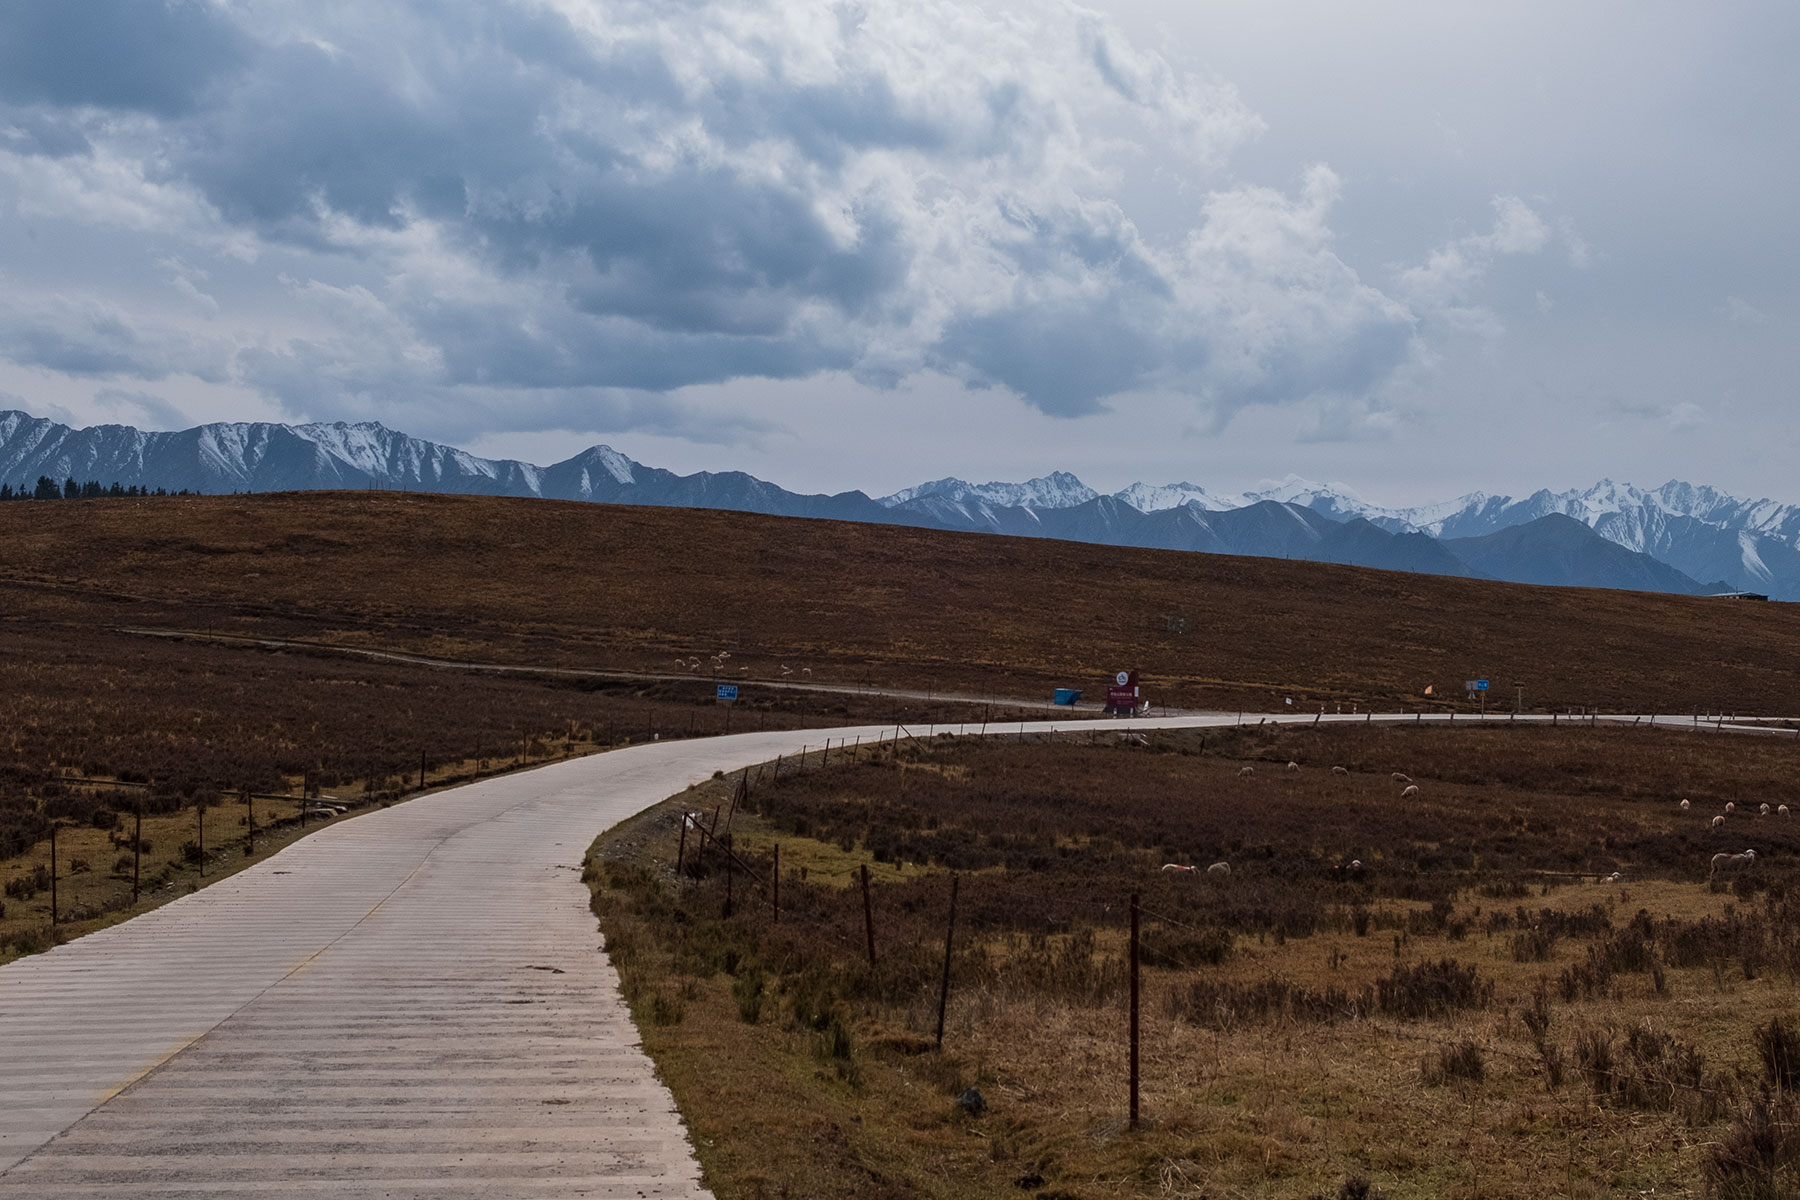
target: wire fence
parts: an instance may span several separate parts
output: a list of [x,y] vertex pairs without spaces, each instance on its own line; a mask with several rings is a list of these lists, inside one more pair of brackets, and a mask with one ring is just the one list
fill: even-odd
[[[1672,1069],[1665,1058],[1632,1056],[1638,1040],[1665,1036],[1646,1027],[1607,1023],[1579,1028],[1572,1061],[1560,1045],[1532,1035],[1522,1023],[1530,1050],[1466,1026],[1446,1033],[1383,1018],[1380,1005],[1366,1002],[1372,990],[1363,987],[1353,1002],[1336,1004],[1330,1022],[1344,1033],[1414,1045],[1446,1057],[1473,1052],[1546,1079],[1545,1095],[1573,1116],[1575,1095],[1561,1087],[1564,1074],[1584,1079],[1595,1103],[1622,1109],[1700,1107],[1715,1116],[1744,1102],[1750,1081],[1718,1072]],[[1201,939],[1218,937],[1222,930],[1143,903],[1136,893],[1111,900],[1075,898],[999,874],[972,872],[958,876],[965,907],[1002,892],[1015,908],[1027,908],[1039,922],[1101,931],[1123,942],[1114,965],[1126,969],[1133,984],[1126,1024],[1130,1030],[1129,1058],[1137,1061],[1142,991],[1138,986],[1140,965],[1156,970],[1158,984],[1173,988],[1206,972],[1158,946],[1155,934],[1177,932]],[[829,943],[848,964],[868,955],[872,967],[883,935],[869,914],[867,863],[833,869],[809,868],[807,879],[845,893],[830,912],[819,907],[819,890],[808,892],[806,902],[777,910],[771,879],[708,830],[700,840],[731,858],[733,868],[756,880],[757,911],[774,920],[800,926]],[[821,765],[830,760],[824,747],[784,763],[740,771],[729,811],[733,815],[755,789],[779,778],[778,770],[797,771],[810,767],[815,752]],[[945,935],[945,969],[941,1007],[951,987],[950,960],[957,941],[953,914]],[[1466,1009],[1444,1008],[1433,1016],[1458,1022],[1486,1009],[1485,1000]],[[861,880],[865,943],[859,944],[851,932],[859,906],[856,884]],[[898,727],[881,745],[892,748],[908,735]],[[707,818],[684,812],[683,824],[698,829]],[[1304,1019],[1283,1013],[1268,1022],[1276,1027]],[[1136,1069],[1128,1102],[1136,1115]],[[1668,1049],[1667,1041],[1646,1041],[1657,1054]]]

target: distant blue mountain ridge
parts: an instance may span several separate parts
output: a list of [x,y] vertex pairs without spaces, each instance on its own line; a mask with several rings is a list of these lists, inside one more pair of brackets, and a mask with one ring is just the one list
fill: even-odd
[[795,493],[742,472],[678,474],[636,462],[604,445],[549,466],[483,458],[368,423],[216,423],[176,432],[148,432],[117,424],[78,429],[19,411],[0,412],[0,481],[29,488],[40,476],[211,493],[374,488],[719,509],[1201,552],[1292,558],[1413,572],[1564,586],[1588,586],[1692,594],[1744,591],[1800,600],[1800,508],[1674,481],[1650,491],[1604,480],[1590,488],[1558,493],[1542,490],[1522,499],[1476,493],[1438,504],[1393,510],[1369,504],[1346,487],[1291,478],[1265,489],[1229,494],[1186,482],[1156,486],[1138,483],[1111,495],[1098,493],[1065,471],[1018,483],[973,484],[950,477],[877,498],[858,491],[827,495]]

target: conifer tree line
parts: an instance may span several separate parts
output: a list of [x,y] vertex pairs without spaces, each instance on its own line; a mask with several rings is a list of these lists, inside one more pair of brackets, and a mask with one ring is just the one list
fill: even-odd
[[127,486],[115,481],[107,486],[96,480],[79,484],[72,476],[60,484],[48,476],[40,476],[33,488],[21,483],[16,488],[6,483],[0,483],[0,501],[15,500],[48,500],[184,496],[201,494],[185,489],[173,492],[161,487],[152,489],[147,486],[133,485]]

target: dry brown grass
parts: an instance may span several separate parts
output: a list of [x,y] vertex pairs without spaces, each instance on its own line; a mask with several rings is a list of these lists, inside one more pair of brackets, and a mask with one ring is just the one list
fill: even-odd
[[[917,751],[941,771],[908,771],[904,803],[887,757],[792,778],[761,795],[733,829],[751,866],[767,871],[766,845],[779,837],[785,858],[850,866],[869,842],[935,850],[961,844],[1004,859],[961,882],[959,937],[944,1055],[930,1050],[948,886],[943,861],[900,861],[875,888],[881,970],[863,965],[860,895],[784,876],[781,925],[738,877],[739,915],[720,922],[718,862],[682,885],[669,874],[673,826],[665,809],[595,848],[596,903],[651,1051],[675,1091],[717,1195],[978,1196],[1330,1196],[1355,1177],[1392,1197],[1699,1194],[1710,1145],[1724,1141],[1759,1072],[1753,1031],[1792,1009],[1800,966],[1800,841],[1774,819],[1740,824],[1767,851],[1760,875],[1728,889],[1705,884],[1706,812],[1679,813],[1660,746],[1720,792],[1792,778],[1792,746],[1634,731],[1424,730],[1250,733],[1200,749],[1192,735],[1158,737],[1150,752],[1114,745],[939,745]],[[1239,1010],[1196,1011],[1183,999],[1197,981],[1226,992],[1268,984],[1358,993],[1397,971],[1450,957],[1493,987],[1486,1004],[1424,1019],[1366,1010],[1328,1020]],[[1123,894],[1145,896],[1143,1129],[1126,1130]],[[1302,747],[1356,771],[1239,783],[1238,764],[1291,758]],[[1564,993],[1636,920],[1652,933],[1646,958]],[[1207,930],[1229,932],[1234,948],[1217,964],[1181,966],[1155,955]],[[1227,881],[1157,871],[1172,847],[1198,862],[1222,853],[1238,868]],[[1515,937],[1554,918],[1580,918],[1540,959],[1518,955]],[[1583,1039],[1611,1044],[1616,1073],[1599,1084],[1581,1069]],[[848,1056],[833,1057],[817,1021],[822,1008],[849,1027]],[[733,999],[752,980],[766,992],[757,1024],[744,1024]],[[1429,802],[1402,805],[1387,773],[1400,768],[1419,781]],[[1355,843],[1376,869],[1352,881],[1335,871]],[[967,1084],[981,1089],[990,1111],[972,1119],[953,1103]],[[1524,1018],[1541,990],[1549,1020],[1542,1049]],[[1605,886],[1564,873],[1618,868],[1626,882]],[[1651,1067],[1631,1066],[1629,1044],[1663,1048]],[[1349,917],[1356,908],[1374,914],[1362,937]],[[895,830],[946,835],[909,843]],[[1569,841],[1592,861],[1569,864]]]
[[1800,713],[1800,608],[1631,593],[1537,588],[1265,559],[1247,559],[712,512],[391,493],[306,493],[0,506],[1,582],[10,610],[82,630],[111,622],[221,628],[529,662],[667,671],[679,657],[729,650],[731,670],[751,680],[809,667],[820,682],[911,684],[978,694],[1038,695],[1058,683],[1097,689],[1119,667],[1136,666],[1155,700],[1218,707],[1334,706],[1419,704],[1428,683],[1442,696],[1469,676],[1491,676],[1508,704],[1512,680],[1527,681],[1527,703],[1540,710],[1582,705],[1688,713],[1692,707],[1780,715]]
[[[182,846],[197,839],[197,806],[216,802],[206,821],[209,878],[238,865],[244,818],[241,790],[293,799],[257,801],[257,825],[278,845],[294,836],[301,784],[360,805],[394,802],[418,791],[422,758],[428,789],[551,758],[652,738],[704,736],[756,728],[793,728],[860,720],[967,719],[971,710],[941,703],[772,691],[752,692],[730,712],[712,700],[712,685],[697,681],[649,683],[490,676],[339,657],[126,636],[106,626],[76,626],[58,597],[31,593],[0,627],[0,693],[8,719],[0,727],[0,883],[16,893],[0,898],[0,961],[130,915],[131,883],[113,869],[124,849],[114,844],[134,808],[145,810],[144,905],[160,902],[202,883],[199,863],[187,861]],[[65,923],[52,934],[49,891],[19,895],[19,882],[49,867],[48,823],[57,817],[71,823],[61,835],[59,913]]]

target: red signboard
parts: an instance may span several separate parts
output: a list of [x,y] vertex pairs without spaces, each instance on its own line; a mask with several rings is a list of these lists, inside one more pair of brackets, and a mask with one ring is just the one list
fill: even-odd
[[1138,703],[1138,690],[1136,686],[1110,686],[1107,693],[1107,707],[1112,708],[1135,708]]

